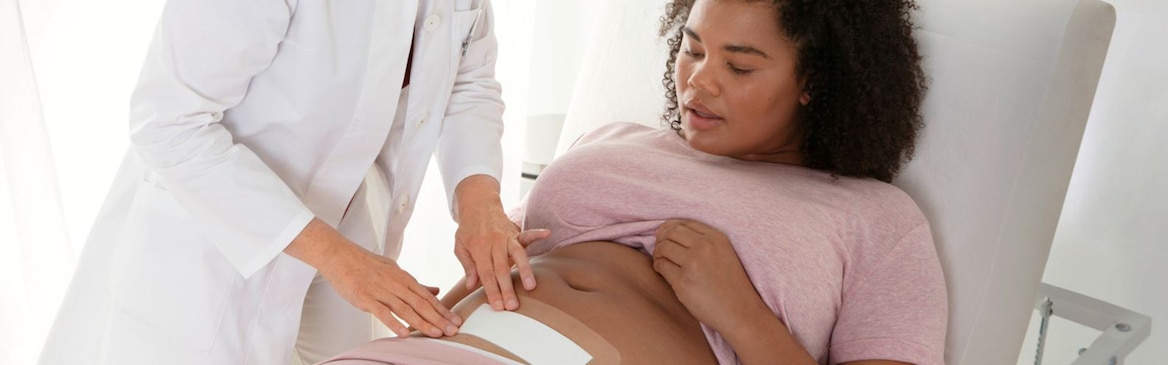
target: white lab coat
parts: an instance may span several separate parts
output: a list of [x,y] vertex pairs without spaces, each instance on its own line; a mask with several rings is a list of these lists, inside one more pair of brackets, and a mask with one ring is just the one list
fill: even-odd
[[304,295],[316,270],[281,252],[314,216],[336,226],[386,141],[396,110],[412,38],[414,58],[402,141],[397,156],[384,156],[376,162],[388,177],[392,209],[388,212],[387,251],[394,256],[430,157],[436,152],[449,197],[457,183],[467,176],[485,174],[500,178],[503,101],[494,74],[496,48],[489,0],[168,0],[131,102],[131,147],[91,234],[66,299],[41,358],[41,364],[287,364],[295,342]]

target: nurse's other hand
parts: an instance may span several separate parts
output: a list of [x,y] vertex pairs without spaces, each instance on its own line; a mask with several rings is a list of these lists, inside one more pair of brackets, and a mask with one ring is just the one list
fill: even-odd
[[493,309],[498,310],[515,310],[520,307],[511,279],[511,269],[513,264],[518,270],[525,290],[534,290],[536,283],[526,252],[526,246],[533,242],[547,237],[551,233],[546,230],[538,230],[519,232],[519,228],[504,215],[500,207],[496,210],[484,210],[470,214],[465,211],[460,214],[460,224],[455,236],[455,254],[464,268],[467,288],[471,289],[478,285],[482,286]]
[[419,284],[411,275],[402,269],[392,260],[351,244],[346,248],[338,250],[320,272],[339,294],[354,306],[375,316],[399,336],[408,336],[410,331],[396,319],[395,315],[427,336],[438,337],[455,335],[462,322],[460,318],[440,303],[435,296],[436,289]]

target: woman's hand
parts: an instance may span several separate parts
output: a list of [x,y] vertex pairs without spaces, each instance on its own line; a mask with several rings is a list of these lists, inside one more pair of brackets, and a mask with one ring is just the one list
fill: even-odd
[[720,331],[733,328],[760,315],[773,316],[754,288],[728,238],[720,231],[702,223],[690,220],[668,220],[656,230],[656,246],[653,253],[653,267],[670,284],[681,303],[700,321]]
[[702,223],[689,220],[668,220],[656,230],[656,246],[653,253],[653,268],[669,282],[678,298],[696,318],[722,335],[736,352],[742,364],[815,364],[816,360],[810,355],[766,305],[756,291],[729,240],[722,232]]

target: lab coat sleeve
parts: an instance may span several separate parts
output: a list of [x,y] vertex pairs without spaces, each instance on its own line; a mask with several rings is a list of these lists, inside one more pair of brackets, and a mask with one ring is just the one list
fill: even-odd
[[280,254],[314,216],[282,179],[246,146],[234,143],[232,134],[220,124],[224,111],[238,104],[245,97],[251,78],[270,65],[288,28],[295,0],[167,0],[131,101],[130,135],[132,147],[149,171],[189,214],[198,227],[244,277],[249,277]]
[[503,132],[503,104],[500,85],[495,78],[495,65],[497,57],[497,43],[493,28],[493,16],[489,1],[484,1],[476,33],[472,35],[466,54],[461,59],[443,124],[443,130],[437,148],[437,158],[444,182],[452,216],[454,216],[455,202],[454,190],[463,179],[475,175],[486,174],[501,182],[502,168],[502,150],[500,138]]

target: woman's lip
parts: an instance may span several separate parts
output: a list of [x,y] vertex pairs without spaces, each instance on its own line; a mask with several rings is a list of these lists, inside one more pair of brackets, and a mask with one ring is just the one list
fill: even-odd
[[712,129],[720,125],[725,121],[721,118],[715,118],[705,117],[696,112],[694,109],[687,108],[686,111],[688,124],[695,129],[699,131],[704,131]]
[[720,116],[712,112],[705,106],[699,102],[695,101],[690,101],[692,102],[685,103],[684,107],[690,110],[707,118],[721,119]]

